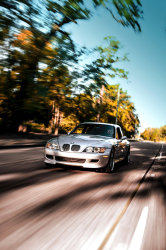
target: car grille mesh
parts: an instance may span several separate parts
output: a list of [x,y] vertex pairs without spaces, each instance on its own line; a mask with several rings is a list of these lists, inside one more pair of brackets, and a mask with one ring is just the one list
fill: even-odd
[[80,147],[80,145],[72,145],[71,150],[72,151],[79,151]]
[[63,148],[64,151],[69,151],[70,147],[70,144],[64,144],[62,148]]
[[75,158],[63,157],[56,156],[56,160],[58,161],[67,162],[80,163],[85,163],[86,159],[79,159]]

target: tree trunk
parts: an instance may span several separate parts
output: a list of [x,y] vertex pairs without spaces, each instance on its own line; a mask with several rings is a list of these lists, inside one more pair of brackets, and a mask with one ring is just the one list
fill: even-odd
[[57,135],[58,135],[59,127],[60,119],[60,115],[59,108],[58,106],[55,110],[55,119],[54,120],[55,130],[54,134]]
[[53,100],[52,105],[52,117],[50,123],[49,129],[48,130],[48,134],[51,134],[53,129],[54,124],[55,110],[55,103]]
[[101,111],[100,113],[102,102],[104,90],[104,85],[102,85],[102,89],[101,87],[100,91],[99,104],[99,108],[97,116],[97,122],[100,122]]

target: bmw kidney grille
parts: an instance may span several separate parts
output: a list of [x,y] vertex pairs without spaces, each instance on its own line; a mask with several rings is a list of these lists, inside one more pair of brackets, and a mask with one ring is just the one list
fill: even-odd
[[[71,147],[71,151],[79,151],[80,149],[80,145],[72,145]],[[62,148],[63,148],[63,151],[69,151],[70,149],[70,144],[64,144]]]
[[79,151],[80,147],[80,145],[72,145],[71,147],[71,151]]
[[64,151],[69,151],[70,147],[70,144],[64,144],[62,148],[63,148]]

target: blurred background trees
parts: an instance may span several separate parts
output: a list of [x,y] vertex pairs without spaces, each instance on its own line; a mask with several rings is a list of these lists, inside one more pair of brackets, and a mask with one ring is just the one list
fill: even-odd
[[[63,130],[70,131],[74,128],[77,123],[81,122],[92,121],[96,122],[96,115],[98,111],[98,99],[90,96],[90,94],[81,94],[73,99],[74,105],[74,110],[70,109],[70,116],[65,116],[61,124],[61,127]],[[118,123],[121,127],[125,135],[129,137],[133,136],[135,133],[135,126],[138,126],[140,122],[133,103],[130,100],[130,96],[120,88],[119,104],[118,115]],[[107,85],[105,88],[102,101],[101,110],[101,122],[103,122],[115,124],[117,108],[117,104],[118,90],[119,84],[115,85]]]
[[163,126],[159,128],[146,128],[144,132],[142,134],[141,132],[141,136],[144,138],[142,139],[153,141],[159,142],[164,141],[166,141],[166,125],[164,126]]
[[[98,58],[91,63],[80,66],[80,61],[82,57],[89,53],[87,49],[75,44],[67,30],[66,25],[74,22],[76,25],[79,20],[89,20],[95,13],[86,7],[86,1],[80,0],[69,0],[65,1],[47,0],[1,0],[0,5],[0,124],[2,132],[17,132],[20,124],[27,123],[30,121],[49,127],[49,133],[53,132],[58,133],[58,129],[62,121],[62,126],[65,131],[80,122],[87,121],[95,121],[97,116],[98,110],[101,109],[101,117],[102,121],[115,123],[114,118],[116,107],[116,88],[109,86],[106,77],[106,73],[111,77],[118,75],[121,77],[127,77],[127,73],[122,69],[113,68],[113,63],[119,61],[119,57],[114,57],[115,52],[119,49],[119,42],[111,37],[107,38],[110,42],[110,49],[100,47],[92,53],[98,53]],[[113,1],[91,0],[95,8],[103,7],[107,9],[115,20],[124,26],[131,26],[136,32],[140,32],[141,28],[138,21],[142,16],[142,9],[140,0],[119,0]],[[135,123],[139,121],[135,113],[134,105],[129,100],[126,92],[126,97],[122,98],[119,110],[118,120],[119,124],[125,123],[125,131],[132,131]],[[105,85],[105,89],[101,106],[99,101],[101,86]],[[64,121],[69,122],[70,126],[63,127]],[[122,59],[127,61],[127,56]],[[125,112],[120,111],[125,108]]]

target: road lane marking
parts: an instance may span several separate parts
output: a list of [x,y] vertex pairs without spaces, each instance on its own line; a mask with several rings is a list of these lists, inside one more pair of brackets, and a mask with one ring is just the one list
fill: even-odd
[[18,174],[14,173],[12,174],[4,174],[1,176],[0,177],[0,181],[7,181],[11,180],[16,179],[22,176],[23,175],[16,173]]
[[161,152],[159,157],[158,160],[161,160],[162,152]]
[[132,200],[136,194],[141,184],[142,183],[139,183],[131,196],[126,203],[119,215],[112,226],[108,233],[99,247],[98,250],[103,250],[106,244],[116,228],[120,221],[123,216],[124,215]]
[[104,246],[104,250],[109,250],[111,245],[112,245],[113,242],[118,230],[118,226],[117,226],[114,231],[107,243],[105,247]]
[[161,148],[160,146],[159,150],[154,158],[152,162],[143,176],[137,185],[134,191],[129,198],[119,215],[115,221],[107,234],[104,239],[101,243],[98,249],[99,250],[103,250],[109,239],[113,233],[123,216],[124,215],[132,200],[136,194],[139,188],[143,182],[147,174],[151,168],[157,158],[159,153],[160,153]]
[[[128,245],[124,243],[118,243],[118,244],[114,250],[140,250],[141,248],[142,241],[146,225],[147,221],[148,213],[149,210],[147,206],[142,210],[142,212],[136,228],[134,233],[130,244],[128,248]],[[106,250],[107,250],[107,247],[103,249]],[[109,247],[108,250],[110,249]],[[110,248],[110,245],[109,246]]]
[[41,146],[37,147],[29,147],[25,148],[27,147],[23,148],[16,148],[10,149],[12,148],[8,149],[0,149],[0,154],[3,153],[10,153],[8,152],[13,153],[23,151],[33,150],[41,148],[44,148],[44,146]]
[[43,161],[42,164],[43,162],[44,164],[44,160],[43,159],[45,158],[41,157],[43,158],[40,158],[29,160],[29,158],[25,160],[15,161],[6,162],[2,163],[4,162],[0,163],[0,167],[3,166],[11,164],[25,164],[26,163],[27,164],[39,161]]
[[132,239],[129,247],[128,250],[140,250],[141,248],[141,246],[142,242],[145,229],[147,221],[148,214],[149,210],[147,206],[145,207],[144,208],[142,212],[138,223]]

